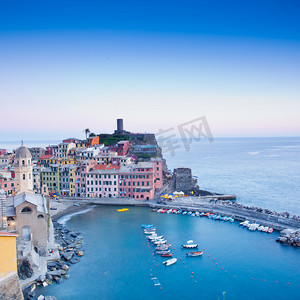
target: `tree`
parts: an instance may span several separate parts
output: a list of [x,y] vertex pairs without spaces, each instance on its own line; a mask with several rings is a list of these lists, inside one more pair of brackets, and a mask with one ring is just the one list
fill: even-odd
[[86,135],[86,138],[87,140],[87,136],[90,132],[89,128],[87,128],[84,130]]

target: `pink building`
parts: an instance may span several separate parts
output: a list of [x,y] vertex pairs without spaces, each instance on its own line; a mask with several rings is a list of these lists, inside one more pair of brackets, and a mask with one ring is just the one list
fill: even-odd
[[130,145],[129,141],[119,141],[116,145],[112,147],[112,151],[113,151],[117,152],[119,156],[126,156],[128,153],[130,146]]
[[83,162],[82,165],[77,168],[75,172],[75,186],[76,196],[80,197],[81,196],[86,196],[86,180],[87,176],[86,176],[89,171],[94,168],[96,164],[94,160],[87,160]]
[[12,179],[8,179],[4,177],[1,176],[0,179],[0,189],[3,189],[5,191],[6,195],[7,196],[8,196],[12,195],[15,189],[15,181]]
[[0,155],[6,155],[6,149],[0,149]]
[[62,140],[62,143],[75,143],[75,144],[79,142],[79,139],[75,138],[68,138],[64,140]]
[[48,155],[52,155],[56,157],[58,157],[59,154],[59,150],[58,145],[48,145],[50,146],[46,147],[46,153],[44,154]]
[[155,176],[155,188],[158,189],[162,188],[163,186],[163,168],[164,160],[158,157],[156,158],[151,158],[151,163],[153,164]]
[[86,183],[87,190],[86,195],[89,197],[117,197],[118,195],[118,180],[119,178],[118,173],[118,169],[110,168],[102,170],[92,170],[87,174]]
[[138,164],[130,166],[125,167],[121,167],[119,173],[119,196],[124,197],[133,198],[137,200],[148,200],[154,198],[155,186],[155,175],[153,163],[149,162],[139,162]]

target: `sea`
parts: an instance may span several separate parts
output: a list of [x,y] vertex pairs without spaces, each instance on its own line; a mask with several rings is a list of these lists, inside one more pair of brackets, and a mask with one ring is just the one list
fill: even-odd
[[[52,295],[59,299],[209,299],[300,299],[300,249],[284,246],[276,242],[279,232],[268,234],[260,232],[251,232],[239,226],[238,222],[231,223],[203,218],[152,212],[150,208],[132,207],[126,212],[117,212],[118,207],[101,206],[93,208],[80,214],[76,214],[65,217],[60,220],[73,230],[79,230],[84,237],[84,254],[79,263],[71,266],[69,272],[70,278],[47,287],[37,289],[37,294]],[[300,215],[300,138],[217,138],[211,143],[205,139],[198,141],[189,140],[188,144],[178,138],[176,150],[163,149],[169,169],[180,167],[190,167],[197,180],[200,188],[219,193],[236,194],[238,202],[251,206],[255,206]],[[178,259],[175,264],[167,267],[163,264],[164,259],[154,254],[154,248],[147,241],[141,229],[141,224],[152,224],[156,226],[158,233],[164,235],[172,246],[173,257]],[[201,257],[186,257],[187,251],[180,246],[188,240],[192,240],[198,244],[203,253]],[[161,285],[154,286],[153,277],[157,278]],[[25,146],[32,146],[25,141]],[[1,143],[0,148],[5,148]]]

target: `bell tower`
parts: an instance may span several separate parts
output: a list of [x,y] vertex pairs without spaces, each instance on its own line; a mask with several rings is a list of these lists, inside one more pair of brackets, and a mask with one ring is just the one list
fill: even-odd
[[18,194],[24,192],[34,193],[33,192],[33,182],[32,169],[33,171],[32,157],[30,151],[24,146],[22,141],[22,143],[21,147],[17,149],[15,156],[14,169],[15,173],[16,189],[16,193]]

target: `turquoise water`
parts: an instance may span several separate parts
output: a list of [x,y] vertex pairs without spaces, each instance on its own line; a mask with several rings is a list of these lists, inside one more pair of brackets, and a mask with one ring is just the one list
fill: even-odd
[[[72,217],[67,223],[70,228],[81,231],[85,238],[85,254],[79,263],[71,267],[69,273],[71,278],[40,290],[45,295],[53,295],[60,299],[196,299],[223,299],[223,291],[226,299],[299,299],[300,291],[300,249],[283,246],[274,242],[279,233],[268,234],[259,232],[250,232],[246,229],[239,227],[237,222],[232,224],[201,218],[170,214],[170,215],[151,212],[150,208],[132,208],[127,212],[120,213],[116,211],[117,207],[95,207],[92,211]],[[174,255],[179,260],[176,264],[166,267],[162,264],[163,258],[152,255],[153,247],[149,247],[144,235],[141,231],[140,224],[156,224],[159,233],[164,234],[173,247]],[[181,249],[181,245],[191,238],[205,249],[202,257],[188,258],[184,257],[188,250]],[[159,279],[162,289],[153,285],[151,274]]]

